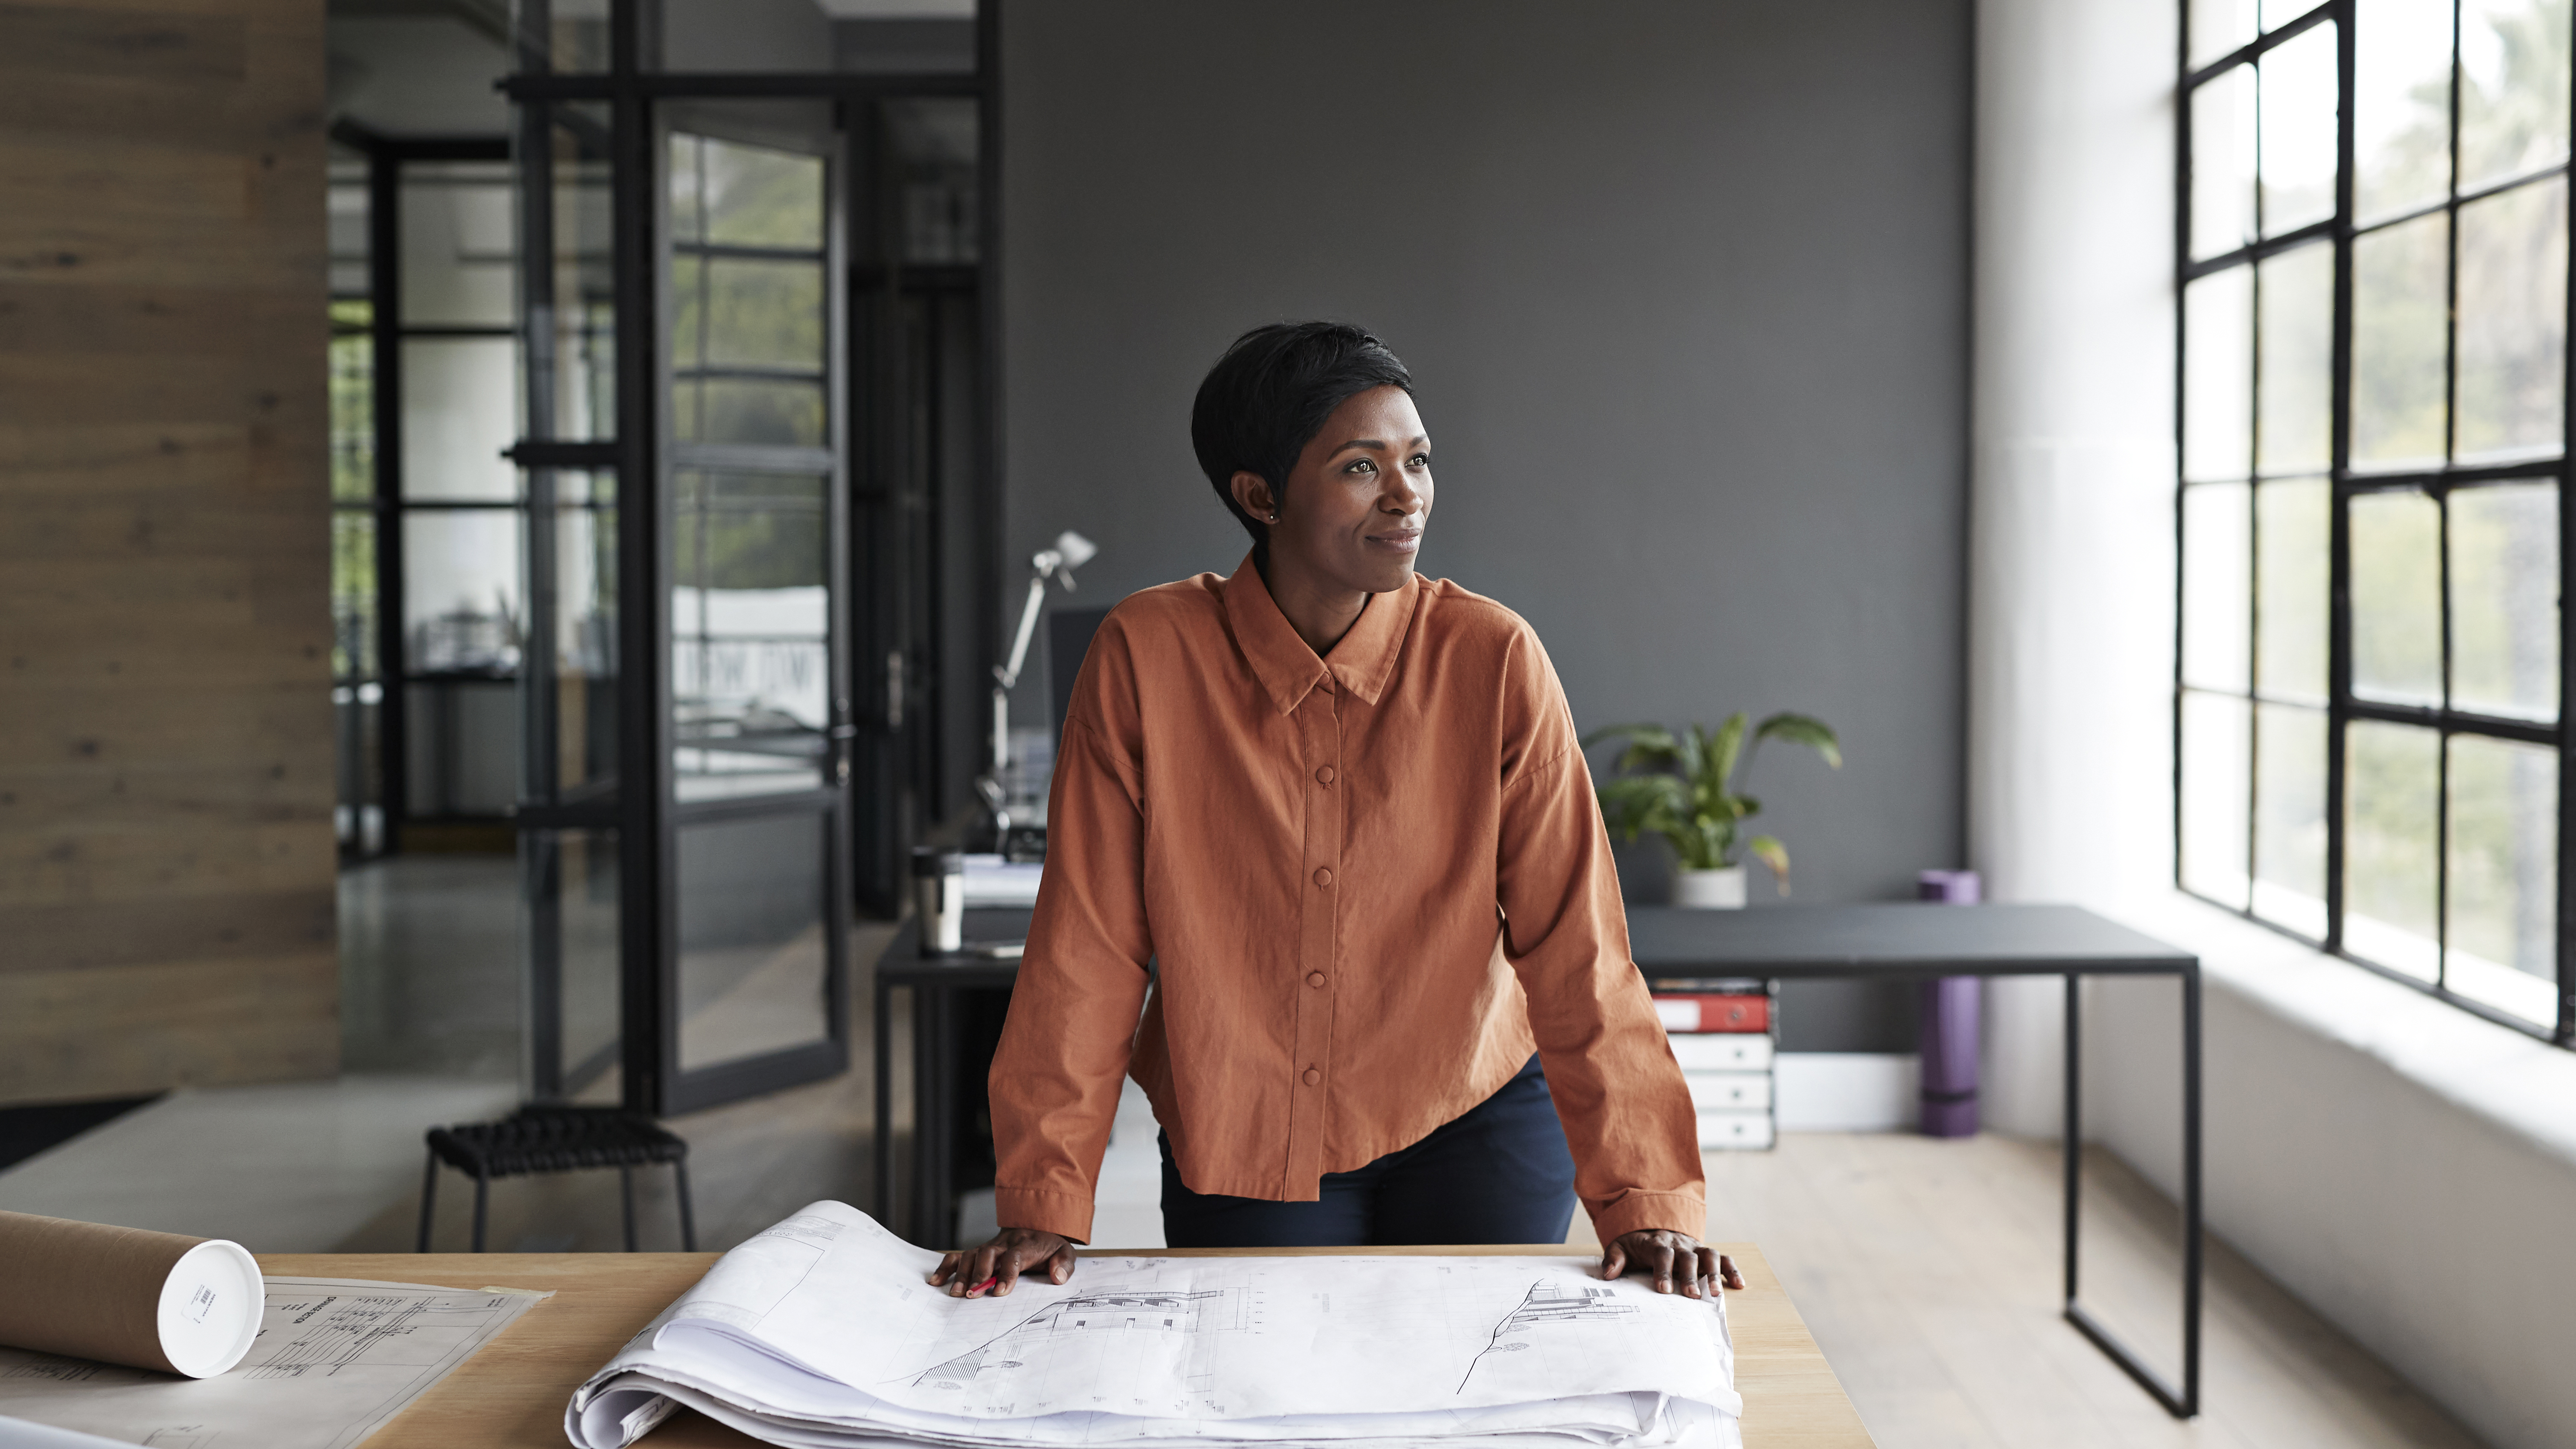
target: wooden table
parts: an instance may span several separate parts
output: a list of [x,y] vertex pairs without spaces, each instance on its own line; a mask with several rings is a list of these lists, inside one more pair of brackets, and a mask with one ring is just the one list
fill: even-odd
[[[564,1411],[573,1391],[654,1316],[708,1270],[718,1254],[262,1254],[258,1261],[270,1275],[367,1279],[469,1288],[555,1289],[485,1350],[429,1391],[364,1445],[366,1449],[562,1449]],[[1736,1261],[1749,1286],[1727,1296],[1747,1449],[1870,1449],[1872,1441],[1791,1302],[1756,1246],[1715,1244]],[[757,1441],[685,1410],[644,1441],[657,1449],[740,1449]],[[1559,1256],[1583,1250],[1558,1246],[1266,1250],[1270,1253]],[[1250,1256],[1249,1251],[1094,1250],[1085,1256]]]

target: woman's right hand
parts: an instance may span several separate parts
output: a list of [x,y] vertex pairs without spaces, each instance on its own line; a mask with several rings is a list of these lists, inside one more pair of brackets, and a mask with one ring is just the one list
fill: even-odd
[[1070,1279],[1077,1261],[1072,1243],[1062,1236],[1039,1230],[1003,1227],[989,1243],[977,1248],[946,1253],[926,1280],[934,1287],[945,1286],[950,1296],[972,1298],[991,1292],[995,1296],[1006,1296],[1022,1273],[1044,1272],[1049,1283],[1061,1285]]

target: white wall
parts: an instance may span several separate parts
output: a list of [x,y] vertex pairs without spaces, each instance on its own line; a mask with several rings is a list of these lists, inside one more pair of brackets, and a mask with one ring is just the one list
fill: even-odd
[[[2171,143],[2175,5],[2157,0],[1984,0],[1979,4],[1968,805],[1973,859],[1995,899],[2080,901],[2200,953],[2205,965],[2205,1187],[2210,1229],[2499,1446],[2565,1445],[2576,1422],[2576,1376],[2564,1371],[2576,1308],[2576,1058],[2174,895],[2169,887],[2172,498]],[[2169,981],[2087,986],[2087,1132],[2171,1192],[2178,1183],[2179,1018]],[[2034,1136],[2058,1131],[2061,1002],[2052,983],[2008,983],[1990,994],[1986,1099],[1989,1125]]]
[[[2175,6],[2155,0],[1990,0],[1979,7],[1975,213],[1969,779],[1970,850],[1992,900],[2068,900],[2103,907],[2163,877],[2171,843],[2167,717],[2171,660],[2172,501],[2171,104]],[[2005,982],[1989,990],[1985,1120],[1996,1129],[2038,1136],[2058,1131],[2061,999],[2054,981]]]

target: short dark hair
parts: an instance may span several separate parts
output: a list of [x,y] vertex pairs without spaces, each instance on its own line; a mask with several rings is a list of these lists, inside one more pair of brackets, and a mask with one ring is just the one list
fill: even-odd
[[1230,479],[1238,471],[1254,472],[1280,493],[1303,450],[1338,406],[1359,393],[1390,384],[1411,393],[1410,371],[1376,336],[1348,323],[1311,321],[1258,326],[1237,338],[1209,371],[1195,396],[1190,431],[1197,459],[1224,505],[1251,534],[1256,551],[1266,550],[1266,526],[1239,506],[1232,493]]

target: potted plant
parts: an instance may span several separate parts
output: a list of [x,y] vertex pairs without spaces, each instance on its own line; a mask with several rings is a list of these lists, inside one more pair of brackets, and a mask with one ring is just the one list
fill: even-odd
[[1814,748],[1830,766],[1839,769],[1841,758],[1835,731],[1816,718],[1785,712],[1772,714],[1747,734],[1747,713],[1735,712],[1713,731],[1696,724],[1679,733],[1654,725],[1618,725],[1595,731],[1582,740],[1586,748],[1606,739],[1623,738],[1628,742],[1612,767],[1617,773],[1597,786],[1608,827],[1630,842],[1645,831],[1661,835],[1673,846],[1677,859],[1675,905],[1739,909],[1747,903],[1743,854],[1759,858],[1773,871],[1783,895],[1789,891],[1790,859],[1781,841],[1767,834],[1742,838],[1743,824],[1762,809],[1757,799],[1737,792],[1732,780],[1763,740],[1776,738]]

